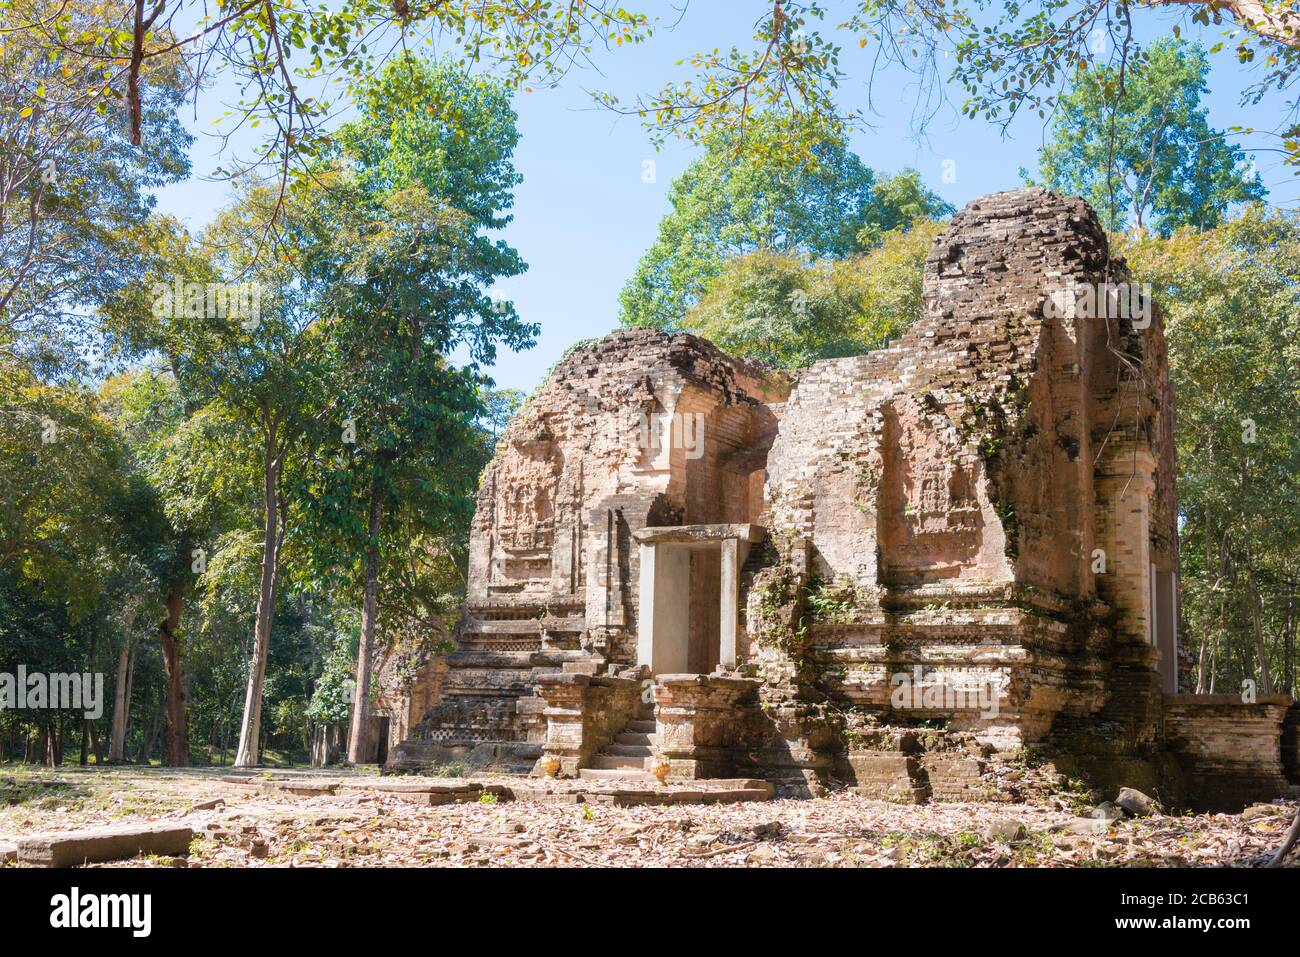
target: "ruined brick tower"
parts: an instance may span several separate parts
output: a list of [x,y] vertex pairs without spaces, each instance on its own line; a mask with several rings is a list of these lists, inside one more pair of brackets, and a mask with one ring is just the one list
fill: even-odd
[[[1265,702],[1252,709],[1177,697],[1177,551],[1172,398],[1160,318],[1133,287],[1086,203],[1030,188],[986,197],[959,212],[927,257],[923,317],[895,344],[867,355],[817,362],[791,379],[726,355],[697,337],[627,329],[571,351],[512,422],[484,476],[471,535],[468,595],[455,652],[438,664],[428,715],[393,755],[398,768],[454,759],[528,771],[543,753],[571,775],[637,774],[665,762],[676,776],[764,775],[798,791],[835,779],[884,796],[912,799],[988,796],[987,758],[1030,745],[1096,775],[1147,775],[1140,783],[1171,791],[1234,774],[1262,792],[1286,787],[1280,741],[1288,701]],[[1195,731],[1197,721],[1230,721],[1248,740],[1244,764],[1227,766]],[[1169,707],[1181,709],[1172,735],[1163,720]]]

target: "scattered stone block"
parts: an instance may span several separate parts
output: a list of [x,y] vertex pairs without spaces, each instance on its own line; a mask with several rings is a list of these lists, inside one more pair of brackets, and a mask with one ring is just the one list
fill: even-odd
[[1080,835],[1099,835],[1107,832],[1111,823],[1109,819],[1098,817],[1087,817],[1074,819],[1065,825],[1065,829],[1068,833]]
[[1140,817],[1149,816],[1160,813],[1160,806],[1157,801],[1144,793],[1134,788],[1124,787],[1119,792],[1114,804],[1133,817]]
[[1125,813],[1122,808],[1111,802],[1103,802],[1095,807],[1091,813],[1091,817],[1107,821],[1120,820],[1125,817]]
[[1028,831],[1024,824],[1015,820],[1005,819],[1001,819],[990,822],[986,827],[983,836],[986,841],[997,841],[1007,843],[1023,840],[1028,836]]
[[286,793],[297,796],[310,796],[333,795],[338,789],[338,783],[302,781],[273,781],[269,782],[275,791]]
[[187,855],[194,831],[188,827],[151,825],[94,829],[79,831],[33,835],[18,840],[18,861],[47,867],[71,867],[86,863],[128,859],[141,854]]
[[1241,813],[1242,822],[1266,818],[1288,816],[1292,813],[1282,806],[1271,804],[1258,804],[1247,808]]

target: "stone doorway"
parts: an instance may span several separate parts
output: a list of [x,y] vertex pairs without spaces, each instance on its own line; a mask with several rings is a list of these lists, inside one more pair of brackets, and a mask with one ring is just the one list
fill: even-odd
[[719,664],[728,669],[736,665],[739,628],[739,578],[751,544],[762,540],[765,530],[753,524],[723,524],[647,527],[633,534],[639,546],[640,582],[638,601],[638,664],[648,666],[654,674],[688,674],[711,673]]
[[382,766],[387,763],[389,748],[389,742],[391,727],[391,720],[389,716],[374,716],[373,721],[377,747],[377,763]]

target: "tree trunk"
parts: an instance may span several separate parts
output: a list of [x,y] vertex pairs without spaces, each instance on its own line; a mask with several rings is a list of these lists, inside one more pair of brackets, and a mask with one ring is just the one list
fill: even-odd
[[1292,824],[1281,845],[1269,864],[1270,868],[1280,866],[1290,850],[1300,838],[1300,810],[1298,810],[1293,820]]
[[158,633],[162,652],[166,689],[164,710],[166,726],[166,734],[163,761],[164,766],[189,767],[188,719],[186,698],[181,665],[181,649],[176,632],[179,626],[183,598],[182,585],[172,585],[167,595],[165,617],[158,623]]
[[1294,582],[1287,582],[1286,615],[1283,636],[1283,693],[1294,696],[1295,692],[1295,633]]
[[1255,641],[1259,675],[1259,690],[1262,695],[1272,695],[1274,691],[1271,674],[1271,663],[1263,628],[1262,614],[1263,610],[1262,600],[1255,577],[1253,566],[1248,564],[1247,571],[1252,627]]
[[129,634],[124,638],[119,657],[116,681],[113,715],[110,730],[110,740],[108,758],[109,762],[120,762],[124,760],[124,752],[129,713],[129,705],[131,693],[131,644]]
[[277,430],[275,421],[264,405],[263,415],[265,443],[264,496],[264,540],[255,628],[255,633],[238,748],[234,762],[236,767],[249,767],[259,764],[260,753],[262,700],[267,656],[273,615],[279,542],[278,531],[278,489]]
[[141,747],[137,753],[136,764],[143,766],[148,766],[161,729],[163,714],[161,710],[155,710],[152,718],[149,722],[146,730],[142,736]]
[[[1195,689],[1195,694],[1204,694],[1206,685],[1208,651],[1211,640],[1211,633],[1207,623],[1206,631],[1202,638],[1198,655],[1196,684]],[[1205,561],[1205,573],[1207,577],[1211,574],[1212,560],[1212,516],[1209,506],[1206,504],[1204,517]],[[1213,444],[1211,440],[1209,455],[1212,459]]]
[[365,558],[365,577],[355,689],[348,749],[348,761],[354,765],[374,760],[374,748],[373,723],[370,719],[370,692],[374,638],[377,616],[377,584],[379,537],[382,513],[383,496],[380,477],[375,476],[372,480]]

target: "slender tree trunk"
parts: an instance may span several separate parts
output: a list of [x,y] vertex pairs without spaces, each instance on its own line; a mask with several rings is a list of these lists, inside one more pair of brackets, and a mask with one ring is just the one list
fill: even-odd
[[156,709],[142,734],[141,746],[137,753],[136,764],[143,766],[148,766],[161,729],[163,718],[163,713],[161,709]]
[[238,767],[249,767],[259,764],[260,753],[262,700],[267,656],[273,615],[279,543],[278,512],[278,450],[276,422],[264,405],[263,414],[265,443],[264,496],[264,540],[255,628],[255,634],[238,749],[234,764]]
[[1271,674],[1271,663],[1263,628],[1262,616],[1263,606],[1254,572],[1253,566],[1248,564],[1247,569],[1251,615],[1258,663],[1260,693],[1264,695],[1272,695],[1274,691]]
[[1300,810],[1298,810],[1288,831],[1281,845],[1268,865],[1271,867],[1279,867],[1290,850],[1300,838]]
[[181,663],[181,651],[177,631],[180,621],[183,595],[182,586],[174,584],[167,594],[165,616],[157,625],[162,654],[166,685],[165,708],[166,733],[163,762],[166,766],[187,767],[189,763],[188,719],[186,698]]
[[118,661],[113,715],[110,730],[110,740],[108,758],[109,762],[120,762],[124,760],[124,750],[128,723],[131,692],[131,672],[132,668],[130,635],[124,637]]
[[[79,763],[83,768],[89,765],[89,738],[92,725],[92,721],[83,717],[81,724],[81,733]],[[86,652],[86,670],[89,674],[92,670],[92,664],[95,653],[96,642],[93,633]]]
[[1294,696],[1295,690],[1295,633],[1294,582],[1287,582],[1286,613],[1283,637],[1283,693]]
[[1197,675],[1195,687],[1195,694],[1204,694],[1207,669],[1209,645],[1211,640],[1209,634],[1203,636],[1198,655],[1197,668]]
[[365,577],[361,621],[361,627],[348,753],[349,762],[355,764],[366,763],[374,758],[373,723],[370,719],[369,707],[374,638],[377,616],[377,585],[379,536],[382,514],[383,495],[379,476],[375,476],[372,481],[365,560]]
[[[1198,655],[1197,674],[1195,690],[1196,695],[1205,693],[1206,681],[1206,672],[1209,646],[1211,642],[1211,633],[1207,623],[1206,631],[1202,638]],[[1209,577],[1212,564],[1212,514],[1210,508],[1206,504],[1204,517],[1205,561],[1205,574]],[[1213,445],[1211,441],[1210,450],[1210,457],[1213,453]]]

